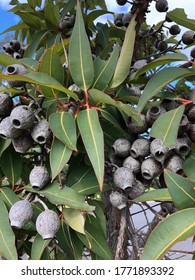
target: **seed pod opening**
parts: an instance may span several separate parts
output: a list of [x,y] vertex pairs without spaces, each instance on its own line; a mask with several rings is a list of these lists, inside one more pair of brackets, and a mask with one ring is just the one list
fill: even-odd
[[[15,64],[11,65],[8,65],[5,72],[6,75],[19,75],[23,76],[23,75],[27,74],[28,71],[27,70],[23,65]],[[14,87],[23,87],[26,83],[25,81],[15,80],[11,80],[13,81],[8,81],[9,84]]]
[[32,206],[28,200],[21,200],[12,205],[9,212],[9,217],[11,225],[12,226],[17,228],[21,228],[32,219],[33,211],[33,210]]
[[180,175],[183,175],[184,171],[183,173],[183,166],[184,160],[180,155],[174,154],[172,155],[168,158],[166,160],[164,164],[165,168],[166,168],[171,171]]
[[142,175],[145,179],[150,180],[154,178],[159,175],[162,171],[162,165],[152,157],[148,157],[150,158],[147,158],[142,162],[141,167],[141,171]]
[[44,240],[51,239],[53,239],[58,230],[60,226],[60,221],[58,216],[57,213],[52,210],[46,209],[38,216],[36,222],[36,226],[37,232],[41,235]]
[[10,115],[11,121],[14,127],[18,128],[19,129],[28,129],[32,127],[35,120],[35,116],[34,112],[27,106],[25,105],[21,105],[16,107],[12,110],[12,111]]
[[40,144],[44,144],[49,140],[51,136],[51,132],[49,124],[45,119],[38,121],[33,127],[31,133],[32,139],[33,137],[34,141]]
[[132,172],[129,168],[123,167],[119,167],[121,168],[117,168],[113,175],[113,179],[116,186],[117,187],[124,190],[124,191],[132,187],[133,183],[135,180],[135,178]]
[[155,139],[151,142],[150,147],[150,151],[153,156],[157,161],[162,162],[164,161],[168,154],[169,150],[169,148],[165,146],[164,145],[163,141],[159,139]]

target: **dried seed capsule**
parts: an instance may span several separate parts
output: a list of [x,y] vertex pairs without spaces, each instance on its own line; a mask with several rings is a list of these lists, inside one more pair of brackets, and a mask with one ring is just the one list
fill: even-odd
[[191,50],[190,54],[192,58],[195,58],[195,48],[194,46]]
[[31,133],[32,139],[33,137],[34,141],[40,144],[44,144],[49,140],[51,136],[51,132],[49,124],[45,119],[38,121],[33,127]]
[[161,206],[161,209],[163,213],[167,215],[167,214],[171,214],[175,212],[176,210],[176,208],[174,204],[170,202],[162,202],[160,206]]
[[194,124],[189,124],[188,135],[192,142],[195,143],[195,124],[193,123]]
[[135,181],[132,188],[129,190],[128,195],[130,199],[134,199],[138,197],[144,193],[145,191],[145,187],[143,183],[141,181],[135,180]]
[[183,175],[183,166],[184,160],[180,155],[174,154],[170,156],[170,157],[165,160],[164,167],[173,172],[178,174]]
[[118,14],[116,14],[114,20],[114,24],[118,27],[122,27],[122,25],[123,27],[122,18],[124,14],[122,13]]
[[116,156],[123,157],[123,158],[128,156],[130,152],[131,144],[127,139],[120,138],[116,140],[112,146],[112,150]]
[[22,58],[22,54],[18,52],[14,52],[13,55],[13,57],[17,59],[21,59]]
[[184,44],[189,45],[193,43],[194,43],[195,39],[195,32],[191,30],[187,30],[189,31],[184,32],[182,36],[182,39],[181,39]]
[[138,174],[140,171],[141,164],[139,160],[136,159],[131,156],[127,157],[123,162],[123,167],[124,167],[128,168],[132,170],[133,174]]
[[168,46],[167,42],[164,40],[163,41],[159,41],[157,45],[157,49],[162,52],[163,51],[167,50]]
[[52,210],[46,209],[38,216],[36,222],[36,226],[37,232],[41,235],[43,239],[50,239],[54,238],[60,226],[60,221],[58,216],[57,213]]
[[7,53],[11,55],[11,53],[12,55],[14,51],[10,48],[10,44],[8,43],[3,46],[3,50]]
[[174,100],[166,99],[165,98],[161,104],[162,108],[163,106],[165,110],[168,111],[176,108],[180,105]]
[[50,177],[49,173],[46,167],[44,166],[35,166],[30,173],[29,178],[30,184],[31,184],[33,188],[41,190],[39,189],[41,189],[47,185],[49,183]]
[[16,152],[20,153],[24,153],[29,150],[32,146],[33,144],[33,140],[31,136],[28,132],[24,132],[23,134],[16,138],[12,139],[12,144]]
[[185,112],[187,117],[190,122],[195,122],[195,104],[191,105],[189,109]]
[[162,106],[156,106],[149,108],[147,111],[146,116],[146,120],[149,126],[153,126],[152,125],[158,117],[166,112],[165,108]]
[[176,24],[172,25],[169,29],[169,33],[172,35],[178,35],[181,31],[180,27]]
[[178,129],[178,136],[181,136],[188,131],[189,125],[189,121],[186,115],[183,115]]
[[132,15],[131,13],[125,13],[122,18],[122,25],[126,27],[128,27],[129,23],[131,19]]
[[21,200],[12,205],[12,206],[9,212],[9,217],[11,225],[12,226],[17,228],[21,228],[27,223],[31,220],[33,214],[33,210],[32,206],[28,200]]
[[187,134],[185,134],[181,137],[177,138],[176,147],[175,146],[174,151],[180,155],[181,156],[186,156],[190,153],[191,149],[192,143],[190,139]]
[[163,141],[159,139],[154,139],[151,143],[150,147],[150,151],[154,158],[158,161],[162,163],[162,161],[163,163],[168,154],[169,150],[169,148],[165,146],[164,145]]
[[[23,75],[27,74],[28,71],[27,70],[23,65],[15,64],[11,65],[10,65],[6,67],[5,75],[11,75],[9,76],[14,75],[12,76],[16,75],[20,75],[23,76]],[[8,81],[9,84],[14,87],[22,87],[24,86],[26,82],[17,80],[11,80],[13,81]]]
[[158,176],[162,171],[162,165],[152,157],[149,157],[147,158],[142,162],[141,167],[141,171],[142,175],[145,179],[150,180]]
[[117,4],[121,6],[125,5],[127,2],[127,0],[116,0]]
[[113,164],[119,167],[122,167],[123,162],[123,158],[117,157],[112,151],[109,155],[109,161]]
[[113,179],[116,186],[117,187],[124,190],[128,191],[127,190],[132,187],[133,183],[135,180],[135,178],[132,172],[129,168],[124,167],[121,167],[117,168],[113,175]]
[[155,6],[156,10],[159,12],[167,12],[168,10],[168,4],[167,0],[157,0]]
[[135,120],[134,121],[132,117],[128,117],[127,122],[127,126],[129,130],[129,132],[136,135],[139,134],[146,132],[148,128],[148,126],[145,115],[141,114],[140,117],[142,121],[142,125],[139,125]]
[[130,153],[133,158],[142,158],[148,156],[150,153],[150,141],[147,139],[136,139],[133,143],[131,149],[130,148]]
[[11,49],[15,52],[18,52],[20,50],[21,46],[19,41],[15,40],[11,40],[9,44]]
[[145,59],[141,59],[143,60],[139,60],[134,63],[133,66],[134,71],[136,71],[140,69],[144,66],[147,65],[147,60]]
[[0,96],[0,116],[8,116],[10,114],[13,107],[13,102],[11,97],[5,93],[1,93]]
[[129,95],[132,96],[136,96],[140,97],[141,95],[141,91],[139,87],[129,87],[128,90]]
[[0,124],[0,137],[4,139],[13,139],[19,137],[23,132],[24,131],[16,128],[12,125],[10,117],[7,117],[3,119]]
[[128,202],[127,195],[123,192],[118,190],[114,190],[114,192],[113,190],[109,196],[110,202],[112,205],[113,206],[119,209],[120,210],[126,207],[127,205],[127,200]]
[[19,129],[28,129],[32,127],[35,120],[35,116],[34,112],[27,106],[25,105],[21,105],[16,107],[12,110],[12,111],[10,115],[11,121],[14,127],[18,128]]

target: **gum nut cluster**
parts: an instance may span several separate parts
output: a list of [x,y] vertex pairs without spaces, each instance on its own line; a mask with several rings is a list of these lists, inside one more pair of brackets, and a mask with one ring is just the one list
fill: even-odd
[[33,209],[31,203],[27,200],[21,200],[12,205],[12,206],[9,212],[9,217],[11,225],[12,226],[17,228],[21,228],[26,224],[32,219],[33,211]]
[[29,179],[30,183],[34,189],[35,189],[39,190],[43,188],[48,184],[50,179],[50,175],[46,167],[44,166],[35,166],[31,171],[29,175]]
[[116,14],[114,18],[114,24],[118,27],[123,27],[121,26],[128,27],[129,23],[131,19],[132,15],[129,11],[128,13],[124,13],[126,14],[122,13]]
[[3,47],[3,49],[5,52],[6,53],[17,59],[19,59],[23,58],[24,53],[25,51],[25,47],[21,46],[20,42],[17,40],[11,40],[10,42],[6,43]]
[[60,226],[60,221],[58,216],[57,213],[52,210],[46,209],[37,217],[36,224],[36,228],[37,232],[41,235],[43,239],[50,239],[54,238]]
[[171,149],[165,146],[162,140],[149,137],[148,131],[156,120],[167,111],[177,108],[179,105],[177,101],[171,100],[163,100],[160,105],[149,108],[146,113],[141,115],[143,123],[139,126],[130,116],[127,120],[127,127],[130,134],[134,136],[134,141],[127,139],[119,138],[113,143],[109,160],[115,167],[113,171],[113,181],[116,188],[121,190],[127,194],[130,199],[134,199],[144,193],[147,187],[149,187],[153,180],[159,179],[160,188],[166,187],[162,178],[162,173],[165,168],[184,177],[183,165],[186,157],[190,154],[192,148],[192,144],[195,143],[195,104],[190,105],[185,111],[182,117],[178,130],[177,140],[175,146]]

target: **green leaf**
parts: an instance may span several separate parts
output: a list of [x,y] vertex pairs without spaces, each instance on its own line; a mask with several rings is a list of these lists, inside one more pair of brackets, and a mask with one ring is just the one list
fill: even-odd
[[36,29],[40,30],[41,28],[41,22],[39,18],[35,15],[30,13],[31,12],[26,11],[22,10],[24,11],[19,11],[15,13],[19,16],[20,16],[20,17],[24,23],[25,23],[29,26]]
[[5,150],[2,155],[0,159],[0,165],[2,170],[4,174],[8,179],[10,183],[11,183],[13,187],[20,178],[22,170],[22,159],[19,153],[15,152],[11,145],[10,148]]
[[[40,65],[39,68],[39,72],[41,72],[47,74],[52,77],[57,81],[62,84],[63,84],[64,80],[64,69],[61,62],[60,57],[56,50],[55,46],[53,46],[46,51],[41,59]],[[52,88],[45,87],[41,87],[42,93],[43,91],[44,96],[49,97],[55,96],[58,92]]]
[[169,190],[169,192],[175,205],[178,209],[184,209],[186,208],[195,207],[195,191],[194,186],[195,188],[195,183],[177,174],[165,169],[164,172],[164,176],[166,184]]
[[41,85],[51,88],[56,89],[65,93],[73,98],[73,99],[78,100],[78,96],[73,92],[64,87],[64,86],[57,81],[55,79],[44,73],[39,72],[35,72],[33,73],[29,73],[25,75],[22,76],[18,75],[6,75],[0,74],[0,78],[1,78],[8,81],[14,80],[18,80],[25,81],[29,83]]
[[139,100],[138,107],[138,112],[141,112],[144,107],[148,101],[158,93],[159,93],[161,89],[175,80],[189,76],[191,76],[195,74],[191,70],[187,69],[172,67],[168,67],[170,68],[166,68],[158,72],[154,77],[150,79],[143,92]]
[[75,121],[72,115],[68,112],[62,112],[60,113],[54,113],[50,116],[49,121],[51,129],[55,136],[69,148],[69,149],[77,151],[76,144],[77,140],[76,127]]
[[158,58],[147,64],[140,69],[133,75],[132,75],[131,79],[132,79],[136,78],[144,73],[145,73],[150,70],[162,65],[174,62],[181,61],[188,61],[188,57],[185,54],[181,53],[174,53],[170,54],[166,54]]
[[188,208],[190,209],[185,209],[175,213],[169,216],[159,223],[153,231],[149,237],[146,243],[141,259],[144,260],[162,259],[166,252],[176,243],[194,235],[195,235],[195,222],[194,218],[195,214],[195,208]]
[[94,74],[93,64],[90,46],[88,36],[87,36],[85,28],[79,1],[77,1],[77,6],[76,19],[71,38],[70,42],[69,51],[69,62],[70,72],[72,77],[74,81],[77,86],[85,91],[92,85]]
[[33,58],[41,42],[49,32],[48,30],[40,30],[33,35],[31,43],[29,45],[25,51],[24,56],[24,57]]
[[118,62],[116,66],[115,72],[110,85],[111,88],[114,88],[120,85],[126,78],[128,76],[131,64],[132,57],[134,49],[134,47],[136,32],[135,27],[136,23],[135,19],[137,14],[135,13],[132,17],[128,27],[125,34],[125,38],[122,47]]
[[9,223],[9,218],[7,210],[5,205],[0,199],[0,256],[2,256],[4,257],[8,260],[16,260],[18,259],[15,244],[15,236],[11,227]]
[[189,155],[184,162],[183,167],[184,172],[190,180],[194,181],[195,183],[195,171],[194,173],[195,167],[195,153],[193,150]]
[[49,22],[54,27],[58,27],[59,21],[60,23],[60,15],[59,6],[57,5],[53,5],[55,4],[51,1],[49,2],[47,2],[44,8],[44,16],[45,20]]
[[105,237],[103,235],[101,229],[96,227],[96,224],[91,223],[87,222],[85,226],[85,230],[86,238],[83,234],[77,233],[78,236],[87,248],[88,248],[103,259],[104,260],[112,260],[113,258],[112,254]]
[[[94,207],[91,206],[85,202],[85,197],[79,194],[74,190],[68,187],[64,187],[62,190],[57,182],[53,182],[48,185],[45,189],[38,191],[38,193],[44,195],[51,203],[59,205],[65,205],[71,207],[69,208],[77,209],[83,211],[93,211]],[[34,189],[30,186],[26,186],[25,189],[32,192],[37,193],[37,190]]]
[[7,148],[8,148],[11,143],[11,140],[5,140],[1,138],[0,139],[0,158],[2,154]]
[[169,190],[166,188],[162,188],[164,189],[160,189],[148,191],[142,195],[132,201],[140,202],[155,201],[172,201],[172,199],[170,195]]
[[35,237],[35,238],[32,245],[31,254],[31,260],[40,260],[45,249],[49,244],[51,240],[50,239],[48,240],[44,240],[38,233]]
[[7,55],[7,54],[0,52],[0,65],[4,67],[6,67],[11,64],[21,64],[17,62],[19,61],[18,60],[12,57]]
[[89,92],[89,96],[90,100],[95,106],[99,106],[103,103],[111,105],[118,108],[119,109],[124,112],[128,115],[132,117],[138,124],[141,124],[141,119],[139,113],[133,108],[129,105],[125,104],[124,103],[120,101],[116,101],[113,99],[107,94],[103,92],[96,89],[90,89]]
[[185,107],[186,106],[182,105],[177,108],[169,111],[160,116],[153,124],[150,132],[150,136],[156,138],[161,139],[166,147],[173,148],[175,147],[177,139],[178,130]]
[[195,20],[193,19],[188,19],[186,14],[184,10],[185,9],[179,8],[177,8],[167,13],[167,17],[174,21],[174,22],[191,30],[195,31]]
[[83,215],[79,210],[75,209],[68,208],[64,208],[63,210],[63,214],[66,224],[68,225],[74,230],[83,234],[85,234],[84,229],[85,223],[85,219]]
[[63,143],[55,137],[54,136],[53,140],[50,153],[50,163],[52,178],[52,180],[59,174],[64,167],[65,165],[68,161],[69,160],[72,153],[72,150],[71,150]]
[[78,125],[81,135],[84,144],[88,155],[92,165],[98,181],[99,183],[100,189],[101,191],[103,187],[104,173],[104,142],[102,129],[100,125],[97,111],[93,109],[88,109],[87,107],[87,109],[79,112],[77,119]]
[[6,206],[8,210],[12,207],[12,205],[18,201],[19,201],[19,199],[17,195],[9,188],[7,187],[2,187],[4,188],[0,188],[0,199]]
[[29,29],[29,26],[23,22],[19,22],[19,23],[8,28],[2,32],[1,31],[0,35],[2,35],[9,32],[18,30],[23,29]]

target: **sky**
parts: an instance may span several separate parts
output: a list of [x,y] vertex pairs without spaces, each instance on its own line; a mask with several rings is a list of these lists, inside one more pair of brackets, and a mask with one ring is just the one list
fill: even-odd
[[[8,10],[14,6],[9,6],[9,4],[10,0],[0,0],[0,33],[4,30],[13,25],[17,24],[19,18],[15,15],[13,13],[9,13]],[[177,7],[178,8],[184,8],[186,13],[187,14],[189,18],[195,18],[194,0],[169,0],[169,11],[172,10]],[[165,13],[160,13],[156,12],[155,7],[155,2],[153,1],[150,10],[151,8],[151,13],[148,14],[147,21],[150,25],[154,24],[164,19],[165,15]],[[129,9],[131,5],[128,2],[127,4],[123,6],[119,6],[116,2],[115,0],[106,0],[108,10],[112,11],[116,13],[123,12],[128,12]],[[25,0],[20,0],[21,3],[27,1]],[[105,20],[105,17],[102,17],[102,20]],[[0,36],[0,40],[2,38],[1,34]]]

